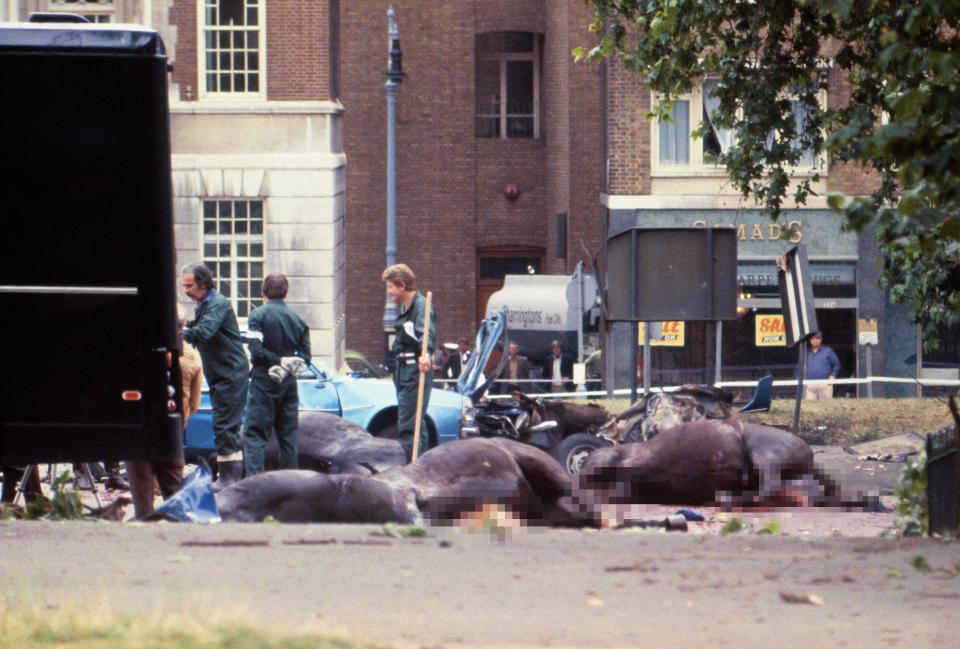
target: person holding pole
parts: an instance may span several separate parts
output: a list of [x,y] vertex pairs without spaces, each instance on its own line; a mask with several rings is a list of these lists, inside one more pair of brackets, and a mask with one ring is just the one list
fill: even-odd
[[396,264],[386,268],[381,275],[388,293],[398,307],[398,315],[395,324],[396,332],[392,348],[395,360],[393,376],[398,398],[398,415],[397,430],[399,440],[411,460],[416,459],[417,455],[427,450],[429,443],[427,429],[423,416],[428,406],[432,379],[432,367],[431,356],[435,344],[436,324],[429,293],[426,297],[417,291],[415,274],[406,264]]

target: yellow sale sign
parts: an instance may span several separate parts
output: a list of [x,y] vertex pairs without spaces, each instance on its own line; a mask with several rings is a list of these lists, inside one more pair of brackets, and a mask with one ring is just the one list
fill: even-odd
[[[685,323],[682,321],[666,321],[652,323],[651,330],[651,346],[674,346],[683,347],[685,343]],[[639,332],[638,343],[642,346],[644,342],[645,332],[645,322],[639,322]]]
[[783,315],[775,314],[757,314],[755,317],[755,345],[759,347],[770,346],[786,346],[786,340],[784,319]]

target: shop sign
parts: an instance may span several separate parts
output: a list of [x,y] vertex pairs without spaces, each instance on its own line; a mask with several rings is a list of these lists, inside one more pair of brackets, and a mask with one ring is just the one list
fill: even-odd
[[[682,321],[651,322],[651,346],[669,346],[682,347],[686,344],[684,340],[685,334],[685,323]],[[638,344],[644,345],[645,329],[645,322],[639,322],[639,329]]]
[[[834,263],[826,263],[815,261],[810,263],[811,282],[815,285],[852,285],[856,283],[856,268],[854,264]],[[767,264],[756,264],[744,263],[738,264],[738,285],[743,286],[778,286],[778,277],[774,261]]]
[[755,317],[755,345],[758,347],[786,346],[786,334],[784,320],[784,316],[779,314],[757,314]]
[[[761,222],[734,224],[712,224],[716,227],[736,227],[737,237],[740,241],[775,241],[784,240],[791,245],[801,242],[803,238],[803,222],[799,220],[792,220],[784,224]],[[694,221],[693,225],[697,227],[707,227],[708,223],[704,218]]]
[[878,345],[878,328],[877,319],[858,319],[858,339],[859,345]]

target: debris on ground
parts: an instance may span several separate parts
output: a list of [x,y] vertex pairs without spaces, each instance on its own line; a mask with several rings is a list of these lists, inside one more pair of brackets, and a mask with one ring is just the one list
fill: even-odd
[[181,546],[192,547],[266,547],[271,545],[270,540],[234,540],[204,541],[191,540],[179,543]]
[[803,595],[791,593],[782,590],[779,594],[780,598],[785,602],[790,603],[802,604],[823,605],[823,600],[818,595],[812,594]]
[[677,510],[676,514],[681,515],[688,521],[699,522],[705,522],[705,517],[701,513],[695,510],[687,508],[681,508],[683,509]]

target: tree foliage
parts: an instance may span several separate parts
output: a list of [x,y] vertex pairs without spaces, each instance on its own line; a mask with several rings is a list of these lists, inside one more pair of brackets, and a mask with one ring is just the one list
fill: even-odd
[[[873,170],[877,181],[857,196],[829,195],[828,202],[856,230],[871,226],[887,261],[880,282],[896,301],[910,302],[933,347],[937,325],[957,323],[960,311],[960,82],[960,2],[953,0],[587,0],[592,6],[592,30],[603,36],[596,48],[574,50],[576,58],[595,61],[614,56],[662,99],[649,116],[668,117],[672,100],[708,76],[719,80],[713,95],[720,103],[711,118],[718,127],[735,130],[736,144],[716,157],[743,196],[753,198],[776,220],[789,196],[802,206],[813,192],[820,175],[792,177],[803,147],[814,147],[831,165],[858,164]],[[831,70],[847,82],[850,100],[825,106],[818,99],[827,88]],[[798,124],[788,98],[800,101],[809,116]],[[705,135],[708,128],[702,124],[697,135]]]

